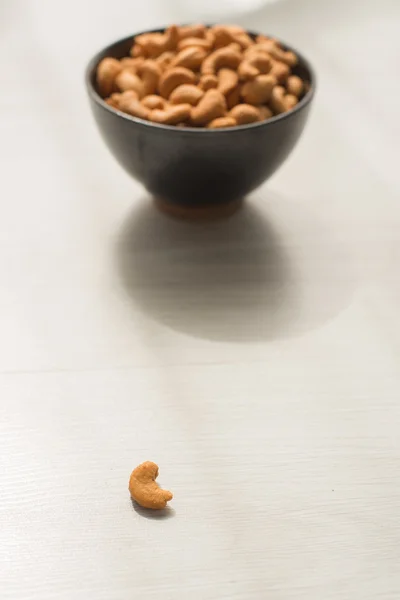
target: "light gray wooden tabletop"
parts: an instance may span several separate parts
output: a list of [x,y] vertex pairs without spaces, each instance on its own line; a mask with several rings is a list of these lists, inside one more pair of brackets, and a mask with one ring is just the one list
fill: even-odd
[[[91,2],[12,1],[0,4],[0,198],[0,597],[4,600],[156,600],[398,600],[400,594],[400,216],[399,114],[400,6],[398,0],[362,1],[284,0],[253,14],[233,17],[246,26],[277,34],[299,48],[314,62],[319,76],[319,88],[310,123],[297,149],[276,176],[249,199],[245,209],[228,221],[198,227],[168,220],[155,211],[145,191],[118,168],[104,146],[91,120],[82,81],[84,65],[92,53],[112,40],[139,29],[190,17],[183,3]],[[155,519],[132,508],[127,488],[130,471],[144,459],[160,464],[160,482],[175,493],[170,513]]]

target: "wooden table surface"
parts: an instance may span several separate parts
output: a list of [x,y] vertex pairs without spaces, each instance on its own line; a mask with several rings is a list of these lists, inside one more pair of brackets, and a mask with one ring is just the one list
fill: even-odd
[[[144,190],[119,169],[101,141],[90,116],[82,80],[83,65],[99,47],[130,32],[175,20],[191,20],[182,3],[82,2],[12,1],[0,6],[0,134],[1,206],[0,233],[0,596],[2,600],[159,600],[397,600],[400,596],[400,248],[399,106],[400,10],[399,0],[359,1],[285,0],[250,15],[223,18],[282,36],[312,59],[319,75],[319,89],[310,123],[297,149],[276,176],[250,198],[244,210],[229,221],[197,226],[169,220],[156,212]],[[175,494],[169,514],[152,517],[132,507],[127,488],[131,469],[145,459],[160,464],[160,481]]]

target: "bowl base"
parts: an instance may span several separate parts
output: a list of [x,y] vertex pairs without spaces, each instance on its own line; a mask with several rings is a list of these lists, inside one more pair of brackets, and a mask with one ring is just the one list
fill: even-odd
[[155,198],[154,201],[157,208],[162,212],[167,215],[178,219],[192,221],[206,221],[223,219],[229,217],[241,209],[243,202],[243,198],[225,203],[217,204],[191,205],[186,205],[172,203],[160,198]]

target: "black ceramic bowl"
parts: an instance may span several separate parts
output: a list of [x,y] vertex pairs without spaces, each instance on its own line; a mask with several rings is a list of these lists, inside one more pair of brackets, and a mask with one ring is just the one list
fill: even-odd
[[104,57],[121,58],[128,55],[135,36],[130,36],[105,48],[90,61],[86,73],[86,83],[92,110],[103,138],[116,159],[127,172],[142,183],[153,196],[162,201],[164,207],[174,212],[203,209],[216,209],[222,212],[259,186],[276,171],[292,151],[302,132],[307,120],[315,88],[315,77],[312,68],[306,59],[294,49],[300,60],[294,72],[310,83],[310,89],[293,110],[263,122],[242,126],[213,130],[193,128],[178,128],[173,126],[161,125],[135,118],[111,108],[102,99],[96,89],[95,79],[97,66]]

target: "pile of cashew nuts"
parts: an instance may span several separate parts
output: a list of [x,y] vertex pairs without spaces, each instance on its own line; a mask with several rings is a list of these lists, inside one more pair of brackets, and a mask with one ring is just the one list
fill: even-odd
[[294,53],[283,49],[277,40],[260,35],[253,39],[243,28],[231,25],[219,25],[208,28],[203,25],[180,26],[172,25],[162,33],[146,33],[136,37],[129,56],[119,60],[109,57],[103,59],[97,67],[97,90],[108,105],[131,116],[161,124],[185,127],[205,127],[213,129],[247,124],[265,120],[293,109],[306,91],[308,84],[291,72],[299,60]]

